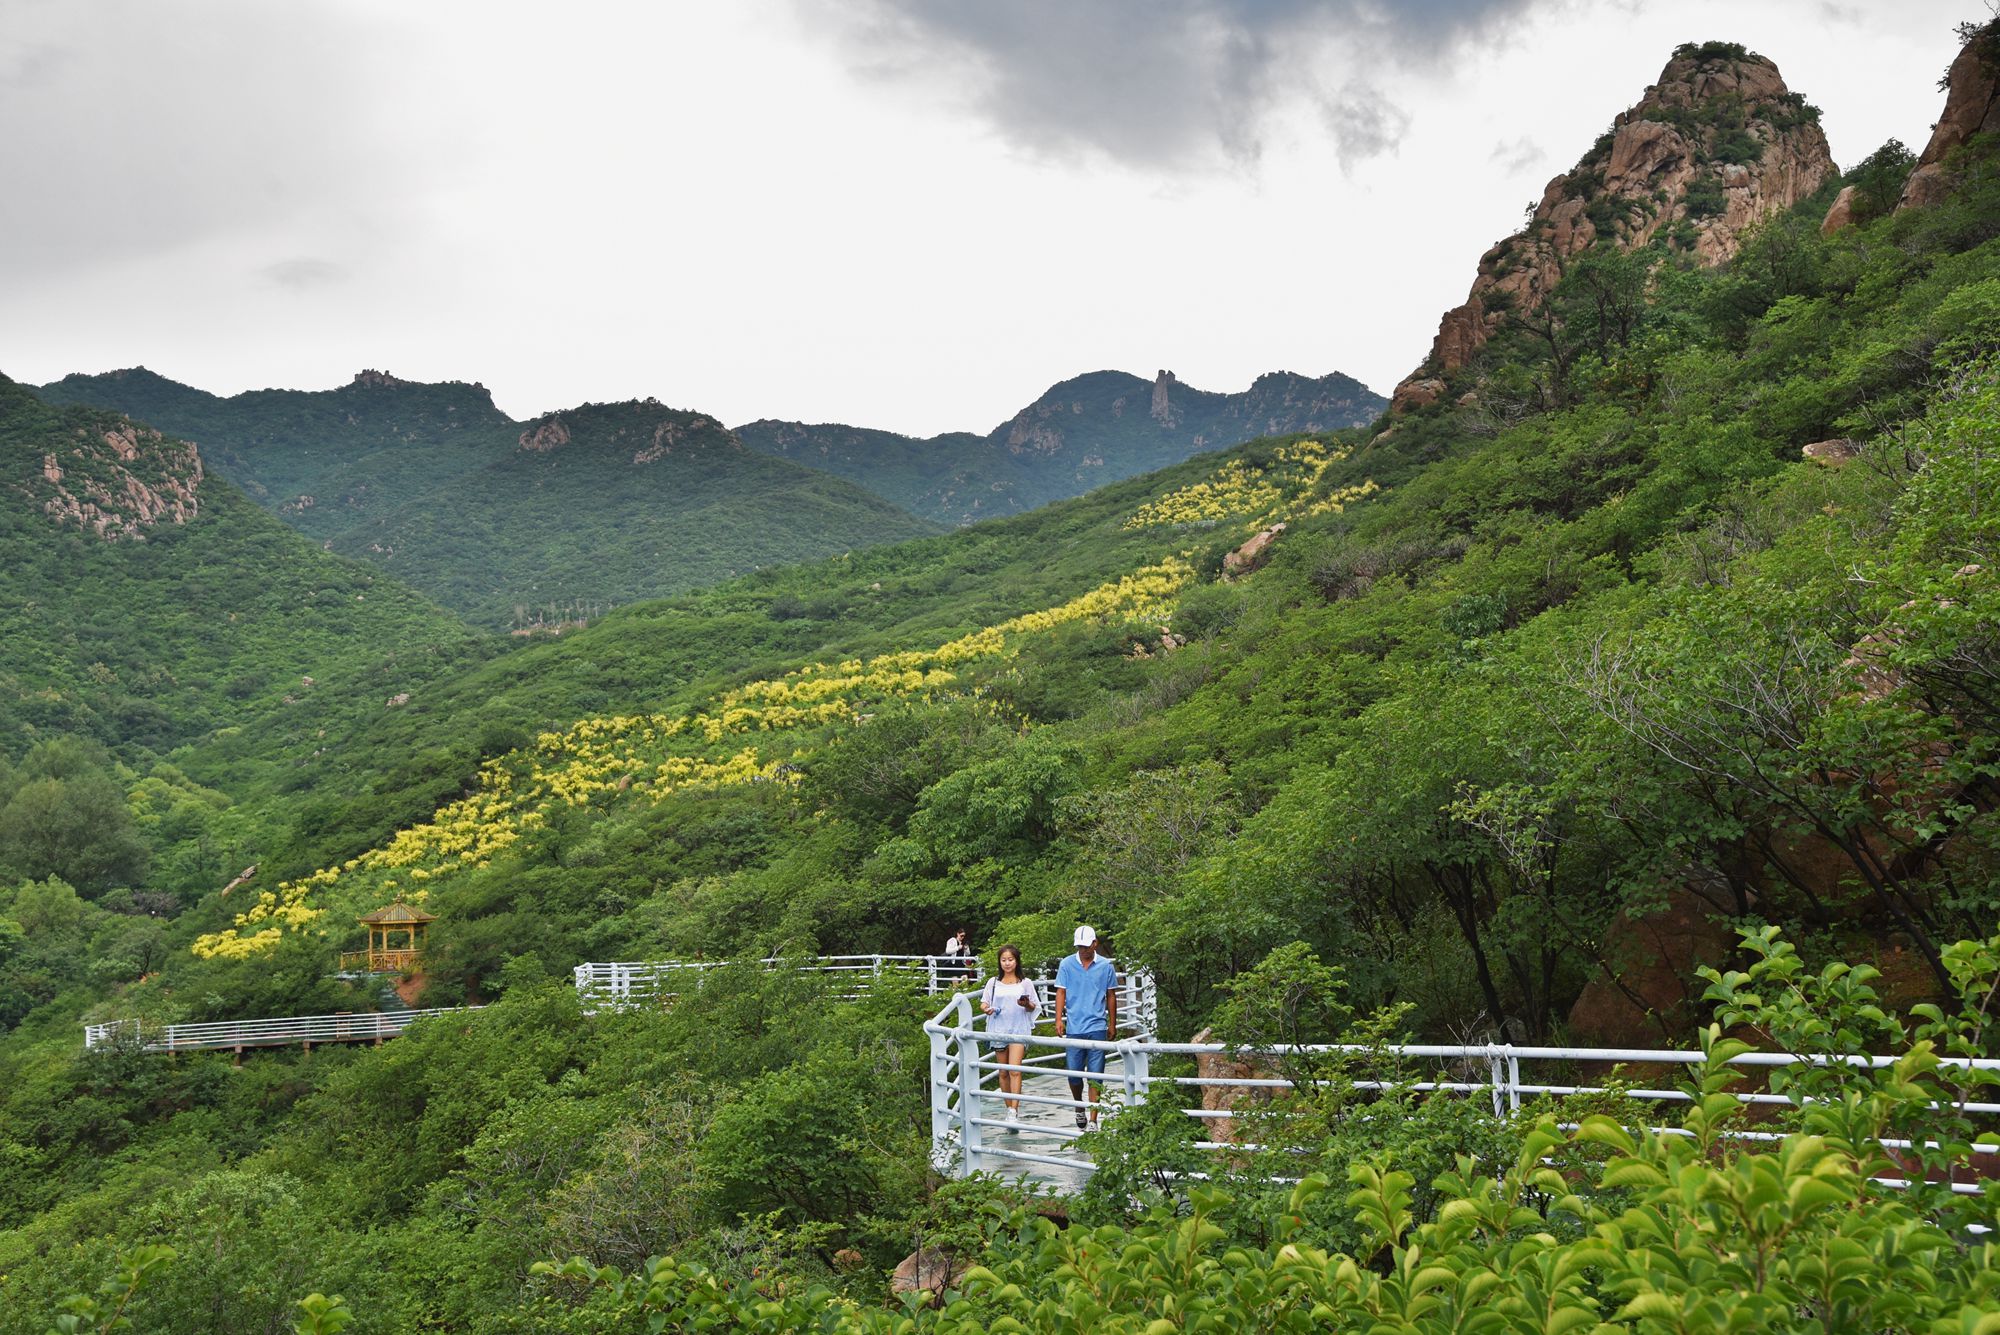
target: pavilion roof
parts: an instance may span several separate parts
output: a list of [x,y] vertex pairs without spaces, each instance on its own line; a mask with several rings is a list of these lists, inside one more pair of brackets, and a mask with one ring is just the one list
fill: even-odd
[[425,923],[435,921],[436,917],[398,899],[390,904],[358,918],[359,923],[375,926],[386,926]]

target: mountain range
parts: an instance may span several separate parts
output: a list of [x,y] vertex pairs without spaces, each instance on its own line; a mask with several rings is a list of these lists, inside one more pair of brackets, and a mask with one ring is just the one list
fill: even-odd
[[922,439],[847,425],[758,420],[735,428],[748,447],[835,473],[925,518],[954,525],[1029,509],[1173,463],[1194,454],[1260,437],[1335,430],[1371,423],[1389,404],[1343,373],[1311,378],[1288,372],[1266,373],[1243,392],[1228,394],[1194,389],[1162,369],[1152,382],[1119,371],[1099,371],[1063,381],[986,435],[958,432]]
[[519,423],[499,410],[482,384],[418,383],[368,369],[333,391],[270,389],[219,397],[140,367],[94,375],[72,374],[37,391],[47,402],[104,407],[197,443],[207,464],[289,525],[334,551],[379,566],[481,626],[524,631],[565,627],[610,607],[708,584],[758,568],[906,538],[991,516],[1018,512],[1260,435],[1329,430],[1373,420],[1387,403],[1348,377],[1267,374],[1240,395],[1194,391],[1163,371],[1154,382],[1107,371],[1063,381],[986,437],[956,433],[925,440],[858,428],[758,421],[728,432],[714,418],[647,400],[584,405]]
[[710,416],[665,407],[655,400],[589,404],[519,423],[497,410],[484,386],[455,382],[422,385],[369,369],[332,391],[264,390],[220,398],[137,368],[95,376],[72,375],[39,391],[47,401],[110,408],[197,443],[212,466],[280,519],[333,551],[379,566],[482,626],[521,630],[567,626],[611,606],[707,584],[765,566],[938,531],[936,527],[839,478],[749,450]]

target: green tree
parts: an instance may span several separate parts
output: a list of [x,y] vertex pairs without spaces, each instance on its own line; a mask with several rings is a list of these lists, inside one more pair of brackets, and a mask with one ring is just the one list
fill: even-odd
[[19,781],[0,812],[0,865],[25,878],[59,877],[92,899],[115,885],[137,885],[145,875],[150,853],[136,826],[125,795],[101,748],[67,737],[35,746],[17,771]]
[[1852,220],[1859,223],[1887,214],[1895,207],[1907,180],[1916,163],[1916,156],[1898,138],[1891,138],[1879,148],[1856,164],[1844,176],[1844,182],[1854,188]]
[[1122,787],[1078,795],[1064,804],[1063,821],[1077,849],[1070,870],[1078,914],[1112,935],[1147,907],[1174,896],[1183,873],[1193,861],[1228,838],[1240,816],[1237,801],[1222,767],[1210,761],[1189,766],[1135,773]]

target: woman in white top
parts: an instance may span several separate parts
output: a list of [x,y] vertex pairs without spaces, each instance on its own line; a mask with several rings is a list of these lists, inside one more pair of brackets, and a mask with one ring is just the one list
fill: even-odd
[[[987,1016],[987,1043],[1008,1066],[1021,1067],[1026,1053],[1026,1041],[1039,1014],[1042,1002],[1034,983],[1022,975],[1019,947],[1005,944],[997,952],[998,974],[987,982],[982,993],[981,1009]],[[1006,1105],[1006,1121],[1019,1123],[1019,1097],[1024,1073],[1019,1070],[1000,1070],[999,1083]]]

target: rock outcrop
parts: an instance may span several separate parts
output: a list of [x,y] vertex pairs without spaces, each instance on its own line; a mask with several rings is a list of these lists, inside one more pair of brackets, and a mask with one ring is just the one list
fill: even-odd
[[1567,1019],[1572,1037],[1585,1046],[1654,1048],[1686,1032],[1702,1013],[1700,1001],[1706,985],[1695,972],[1700,966],[1721,966],[1728,961],[1737,939],[1717,902],[1689,888],[1673,887],[1664,892],[1661,903],[1645,912],[1621,914],[1607,929],[1603,943],[1603,968],[1584,986]]
[[1240,546],[1224,556],[1223,573],[1226,579],[1236,578],[1253,572],[1261,566],[1268,557],[1269,548],[1287,528],[1286,523],[1281,522],[1262,530]]
[[1157,373],[1152,392],[1150,408],[1150,417],[1163,426],[1173,427],[1177,420],[1170,402],[1170,388],[1177,382],[1174,375],[1170,370],[1161,369]]
[[[1211,1083],[1200,1086],[1201,1109],[1211,1113],[1226,1113],[1231,1115],[1203,1119],[1207,1139],[1220,1143],[1233,1143],[1236,1138],[1234,1115],[1240,1111],[1247,1112],[1267,1106],[1275,1095],[1275,1087],[1239,1083]],[[1281,1074],[1270,1063],[1226,1053],[1196,1053],[1196,1076],[1206,1081],[1241,1082],[1270,1079]],[[1204,1028],[1192,1036],[1191,1043],[1202,1044],[1216,1041],[1212,1029]]]
[[519,448],[526,451],[545,453],[568,444],[571,438],[568,428],[560,417],[552,416],[531,424],[521,432],[518,441]]
[[196,446],[122,419],[111,419],[104,425],[76,428],[64,448],[41,455],[39,468],[24,481],[23,488],[56,523],[80,527],[106,540],[143,539],[146,531],[160,524],[187,524],[199,514],[204,465]]
[[1978,134],[2000,130],[2000,18],[1970,33],[1946,75],[1947,104],[1902,192],[1897,209],[1929,206],[1939,202],[1951,192],[1944,162],[1950,154]]
[[1400,413],[1427,406],[1443,395],[1447,387],[1445,381],[1436,378],[1408,379],[1397,387],[1392,402],[1393,410]]
[[1815,112],[1787,88],[1774,63],[1738,47],[1714,44],[1680,48],[1638,103],[1618,116],[1610,129],[1572,170],[1550,181],[1524,230],[1492,246],[1481,258],[1468,301],[1443,315],[1430,355],[1395,393],[1397,412],[1435,401],[1445,386],[1429,387],[1467,365],[1510,313],[1524,317],[1543,307],[1573,257],[1602,241],[1629,252],[1664,236],[1671,247],[1704,266],[1733,258],[1748,227],[1816,192],[1835,170]]

